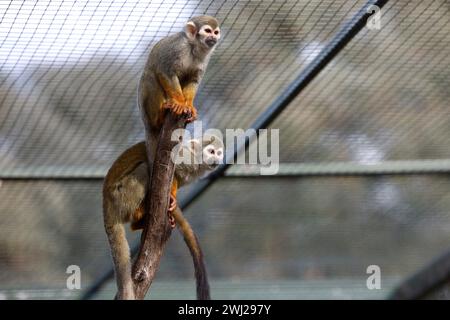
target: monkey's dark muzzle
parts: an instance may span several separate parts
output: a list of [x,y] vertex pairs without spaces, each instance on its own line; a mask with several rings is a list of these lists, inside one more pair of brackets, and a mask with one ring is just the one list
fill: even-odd
[[205,41],[205,42],[210,48],[214,46],[215,44],[216,46],[217,40],[216,38],[207,38]]

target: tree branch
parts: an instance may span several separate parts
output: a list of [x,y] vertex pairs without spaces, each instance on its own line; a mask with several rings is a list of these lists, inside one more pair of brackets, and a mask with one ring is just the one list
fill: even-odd
[[[176,141],[171,141],[172,132],[176,129],[185,127],[186,119],[177,117],[171,113],[167,113],[158,139],[156,153],[153,166],[149,165],[149,193],[147,197],[146,208],[147,212],[145,226],[141,236],[141,244],[138,256],[133,266],[133,270],[132,275],[134,283],[135,295],[136,299],[144,299],[158,268],[164,247],[171,234],[171,228],[168,219],[168,213],[169,195],[172,183],[174,172],[174,164],[171,159],[171,151],[178,142]],[[147,147],[147,156],[150,164],[152,160],[150,152],[151,148]]]

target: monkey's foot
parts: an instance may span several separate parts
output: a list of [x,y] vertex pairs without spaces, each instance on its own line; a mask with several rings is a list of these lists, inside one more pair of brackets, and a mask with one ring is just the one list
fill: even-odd
[[174,217],[172,214],[172,213],[177,207],[177,202],[175,197],[171,194],[170,196],[168,212],[169,218],[169,222],[171,227],[173,228],[176,226],[176,222]]
[[194,106],[190,106],[189,109],[190,109],[188,115],[190,115],[186,121],[189,123],[195,121],[197,118],[197,111],[195,107]]
[[169,204],[169,208],[168,210],[170,213],[174,211],[177,207],[177,201],[175,197],[171,193],[170,195]]
[[169,220],[170,226],[172,229],[175,228],[176,224],[176,222],[174,217],[170,212],[169,215]]

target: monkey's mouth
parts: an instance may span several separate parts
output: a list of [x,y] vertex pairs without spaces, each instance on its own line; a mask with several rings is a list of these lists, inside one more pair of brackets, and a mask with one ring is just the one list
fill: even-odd
[[220,164],[219,161],[211,161],[213,162],[208,162],[207,165],[209,170],[213,170],[214,169]]
[[205,41],[205,42],[210,48],[214,46],[215,44],[216,46],[217,40],[218,39],[212,38],[207,38]]
[[213,163],[208,165],[210,171],[211,170],[212,170],[216,168],[217,166],[218,168],[219,163]]

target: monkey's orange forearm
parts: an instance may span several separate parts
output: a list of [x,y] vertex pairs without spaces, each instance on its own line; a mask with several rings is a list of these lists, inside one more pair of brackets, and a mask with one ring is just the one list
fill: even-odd
[[183,94],[185,99],[188,106],[194,108],[193,104],[196,94],[198,85],[194,83],[191,84],[188,84],[187,86],[183,88]]
[[160,73],[157,74],[158,80],[164,91],[167,97],[169,103],[174,103],[181,105],[185,105],[186,104],[186,100],[183,94],[178,78],[174,77],[173,79],[170,79],[166,76]]
[[197,117],[197,111],[193,104],[196,94],[198,86],[197,83],[192,83],[187,85],[187,86],[183,88],[183,94],[192,117],[191,121],[192,120],[195,120]]

